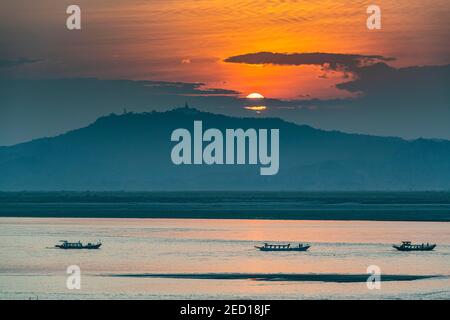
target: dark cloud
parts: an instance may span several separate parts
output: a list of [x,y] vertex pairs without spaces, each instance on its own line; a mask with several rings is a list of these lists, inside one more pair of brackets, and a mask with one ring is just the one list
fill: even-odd
[[305,122],[314,126],[327,129],[336,129],[349,132],[366,133],[378,135],[400,136],[406,138],[416,138],[421,137],[450,139],[450,93],[448,86],[450,79],[450,65],[438,66],[415,66],[404,68],[395,68],[382,63],[360,67],[354,72],[356,76],[353,80],[337,84],[337,88],[355,93],[362,93],[358,97],[350,99],[330,100],[317,99],[306,101],[297,101],[298,107],[293,110],[283,112],[285,117],[297,122]]
[[292,100],[279,107],[280,103],[274,100],[271,110],[274,114],[278,108],[278,115],[296,122],[303,122],[321,128],[381,135],[401,136],[407,138],[425,137],[430,138],[436,137],[450,139],[450,92],[447,87],[450,82],[450,65],[438,66],[414,66],[403,68],[395,68],[386,63],[395,59],[376,55],[359,55],[324,53],[294,53],[290,54],[282,53],[260,52],[230,57],[224,61],[236,63],[290,65],[313,65],[322,66],[325,71],[324,78],[327,70],[343,72],[343,82],[336,84],[337,89],[345,90],[355,94],[355,98],[330,100],[312,99]]
[[41,61],[38,59],[21,58],[11,59],[1,59],[0,57],[0,68],[9,68],[21,66],[27,64],[35,63]]
[[[197,83],[175,82],[153,81],[130,81],[128,82],[134,86],[141,87],[146,90],[149,94],[156,95],[166,94],[187,95],[238,95],[239,92],[232,90],[223,89],[217,88],[207,88],[204,83]],[[127,80],[115,80],[118,81],[129,81]]]
[[336,87],[351,92],[361,92],[372,97],[385,98],[388,96],[405,97],[403,98],[425,96],[436,99],[444,97],[449,101],[449,94],[448,85],[450,81],[450,65],[438,66],[417,66],[402,68],[395,68],[383,63],[378,63],[361,67],[355,70],[356,79],[348,82],[337,84]]
[[314,65],[321,66],[327,69],[347,71],[354,71],[360,67],[384,61],[391,61],[395,59],[376,55],[341,54],[331,53],[283,53],[259,52],[233,56],[228,58],[223,61],[233,63],[258,64],[291,65],[299,66],[304,65]]

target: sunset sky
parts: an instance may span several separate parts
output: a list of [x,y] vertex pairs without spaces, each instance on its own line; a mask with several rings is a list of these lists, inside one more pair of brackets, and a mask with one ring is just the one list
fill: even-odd
[[[105,81],[116,79],[156,81],[158,99],[148,100],[146,104],[136,97],[129,98],[129,109],[135,111],[166,110],[185,100],[202,109],[233,114],[253,114],[251,102],[244,98],[255,91],[265,97],[266,114],[322,128],[385,135],[396,135],[408,138],[423,137],[450,138],[450,130],[441,119],[450,114],[449,97],[445,89],[449,75],[446,65],[450,63],[449,26],[450,8],[448,0],[344,1],[313,0],[304,1],[170,0],[78,0],[74,1],[52,0],[3,0],[0,5],[0,80],[11,82],[27,79],[57,79],[94,78]],[[91,111],[73,109],[68,116],[69,106],[63,107],[59,118],[55,115],[49,128],[29,122],[28,130],[13,128],[14,121],[27,121],[26,112],[60,112],[46,105],[39,109],[39,97],[33,97],[35,107],[27,106],[11,97],[2,101],[0,123],[5,122],[0,132],[0,146],[42,136],[55,134],[87,124],[103,113],[116,112],[123,106],[92,106]],[[355,100],[367,102],[374,86],[373,73],[378,80],[394,76],[397,85],[404,80],[411,82],[391,91],[401,94],[412,91],[409,85],[430,84],[425,75],[436,81],[427,95],[411,101],[428,100],[429,96],[435,97],[436,101],[410,107],[418,114],[405,124],[405,106],[397,105],[387,108],[372,109],[375,101],[355,106]],[[82,11],[82,31],[70,31],[65,28],[66,9],[69,4],[78,4]],[[382,14],[382,30],[368,30],[366,26],[366,7],[371,4],[379,4]],[[360,61],[376,66],[372,70],[361,69]],[[404,103],[389,93],[387,103]],[[373,119],[388,119],[387,123],[373,125]],[[79,94],[96,100],[84,91],[80,83]],[[437,66],[431,70],[422,70],[417,66]],[[274,55],[250,56],[263,51]],[[324,56],[303,56],[312,53],[328,54]],[[375,97],[383,97],[384,93],[377,92]],[[424,119],[428,125],[420,125]],[[422,113],[430,118],[425,120]]]

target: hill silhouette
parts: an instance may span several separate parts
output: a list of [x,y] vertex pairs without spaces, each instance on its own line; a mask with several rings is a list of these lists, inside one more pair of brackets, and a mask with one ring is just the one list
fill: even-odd
[[[410,141],[392,137],[381,137],[320,130],[304,125],[298,125],[274,118],[238,118],[204,112],[191,108],[182,108],[164,112],[111,114],[100,118],[89,126],[54,137],[39,139],[13,146],[0,148],[0,191],[39,190],[89,190],[93,191],[112,190],[134,191],[253,190],[283,191],[292,190],[309,190],[313,191],[332,190],[344,191],[385,190],[414,191],[429,190],[450,190],[450,141],[421,139]],[[259,176],[259,165],[196,165],[175,166],[171,161],[170,152],[175,143],[170,141],[171,132],[178,127],[192,129],[194,120],[202,120],[204,130],[211,127],[223,130],[227,128],[280,128],[280,172],[273,176]]]

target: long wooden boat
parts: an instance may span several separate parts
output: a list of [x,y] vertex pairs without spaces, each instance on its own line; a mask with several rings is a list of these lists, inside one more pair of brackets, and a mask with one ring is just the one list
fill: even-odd
[[430,243],[424,244],[411,244],[411,242],[409,241],[402,241],[402,244],[400,245],[393,245],[394,248],[400,251],[432,251],[436,246],[436,244],[428,244]]
[[281,245],[269,244],[265,243],[264,246],[254,246],[261,251],[307,251],[310,247],[310,245],[298,244],[300,245],[292,247],[290,244]]

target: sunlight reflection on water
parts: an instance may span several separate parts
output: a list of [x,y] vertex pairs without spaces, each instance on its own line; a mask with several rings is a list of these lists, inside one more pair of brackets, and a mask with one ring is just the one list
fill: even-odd
[[[119,298],[168,298],[172,297],[223,298],[302,298],[344,298],[385,297],[394,298],[449,297],[450,287],[448,278],[384,283],[380,292],[369,292],[364,283],[353,283],[347,284],[299,282],[292,283],[244,280],[142,279],[101,277],[100,274],[154,273],[302,273],[365,274],[368,265],[377,264],[385,274],[436,275],[450,275],[450,223],[412,222],[309,221],[222,220],[156,219],[68,219],[0,218],[2,248],[0,255],[0,298],[12,297],[23,298],[36,294],[43,298],[105,298],[113,296]],[[264,242],[283,243],[309,242],[312,246],[309,252],[258,252],[253,246]],[[53,246],[60,239],[89,241],[102,240],[103,244],[101,250],[87,251],[67,251],[45,248]],[[416,242],[435,242],[439,244],[434,252],[404,253],[395,251],[391,245],[406,239]],[[65,268],[72,264],[80,265],[84,276],[82,291],[70,292],[65,289]]]

